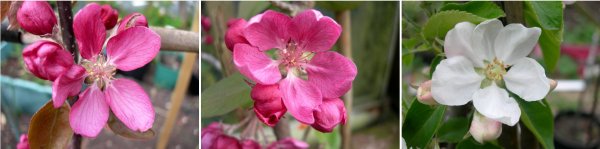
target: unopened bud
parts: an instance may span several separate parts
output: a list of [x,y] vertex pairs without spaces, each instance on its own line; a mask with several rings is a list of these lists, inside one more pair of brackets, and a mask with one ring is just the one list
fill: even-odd
[[502,131],[502,123],[499,122],[492,119],[490,119],[482,115],[475,111],[474,115],[469,132],[472,136],[477,142],[482,143],[485,141],[488,141],[497,139],[500,135]]
[[418,101],[424,104],[429,105],[435,105],[439,104],[433,99],[431,92],[431,80],[429,80],[422,83],[421,84],[418,88],[417,91],[417,97]]
[[553,91],[557,86],[557,81],[556,81],[552,79],[548,79],[550,84],[550,91]]

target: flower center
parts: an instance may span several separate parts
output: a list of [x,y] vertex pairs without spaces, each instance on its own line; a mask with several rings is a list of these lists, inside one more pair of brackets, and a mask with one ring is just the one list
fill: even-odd
[[502,61],[497,59],[498,58],[494,58],[494,60],[486,65],[484,73],[488,79],[497,81],[498,80],[502,80],[504,74],[505,75],[507,73],[506,68]]
[[288,71],[291,71],[294,75],[299,76],[303,76],[307,73],[306,72],[303,66],[304,64],[308,63],[314,54],[313,52],[307,52],[300,50],[297,48],[297,44],[294,42],[289,42],[286,47],[285,49],[279,50],[279,59],[281,63],[280,67],[282,71],[281,72],[286,75]]
[[112,80],[116,72],[116,67],[108,63],[104,55],[98,55],[95,61],[84,60],[82,61],[82,65],[86,70],[87,76],[85,79],[85,83],[88,84],[92,84],[96,83],[97,87],[104,91],[104,88],[108,82]]

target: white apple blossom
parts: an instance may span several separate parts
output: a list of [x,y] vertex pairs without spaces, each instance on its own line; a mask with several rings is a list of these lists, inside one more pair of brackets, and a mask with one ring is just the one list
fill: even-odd
[[533,49],[541,33],[538,27],[527,28],[520,24],[510,24],[504,27],[498,19],[484,21],[478,25],[467,22],[458,23],[447,33],[444,43],[444,49],[447,59],[441,61],[432,77],[431,93],[433,97],[439,104],[452,106],[463,105],[472,100],[476,110],[484,116],[508,125],[513,126],[518,122],[521,112],[516,100],[509,96],[508,90],[527,101],[536,101],[544,98],[550,90],[550,83],[544,72],[544,68],[534,59],[526,57]]

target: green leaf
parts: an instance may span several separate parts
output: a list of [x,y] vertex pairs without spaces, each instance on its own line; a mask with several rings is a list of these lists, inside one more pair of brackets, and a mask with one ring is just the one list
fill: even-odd
[[58,108],[54,108],[52,99],[44,105],[41,109],[34,114],[30,122],[29,127],[28,138],[28,142],[31,148],[66,148],[70,145],[70,140],[73,134],[69,121],[69,117],[70,107],[67,102],[64,102],[62,106]]
[[432,79],[433,74],[436,69],[437,65],[440,63],[444,56],[438,55],[432,60],[430,67],[429,79]]
[[471,2],[463,3],[450,3],[443,6],[440,10],[441,11],[452,10],[456,10],[465,11],[476,15],[484,18],[491,19],[502,17],[506,16],[505,15],[504,11],[493,2],[489,1],[469,1]]
[[540,46],[542,51],[547,73],[552,72],[556,66],[557,62],[560,57],[560,43],[562,42],[563,34],[563,15],[562,4],[560,1],[554,2],[536,2],[531,1],[527,2],[524,2],[524,14],[525,20],[530,27],[540,27],[542,31],[541,35],[538,42]]
[[528,102],[515,95],[511,93],[512,95],[517,101],[521,109],[521,122],[533,133],[537,140],[541,143],[544,148],[549,149],[554,149],[553,134],[554,136],[554,121],[551,109],[545,99],[541,101]]
[[446,11],[442,11],[431,16],[425,25],[423,30],[423,34],[425,38],[430,39],[435,39],[436,37],[440,39],[444,39],[447,32],[455,26],[455,24],[462,22],[470,22],[475,24],[479,24],[481,22],[486,20],[486,19],[465,11],[451,10]]
[[270,2],[266,1],[240,1],[238,5],[238,12],[237,16],[243,18],[244,18],[247,20],[256,15],[260,13],[264,10],[266,9],[270,6]]
[[107,124],[112,132],[118,135],[126,138],[144,140],[152,139],[155,135],[155,132],[151,129],[148,130],[144,132],[135,131],[130,129],[116,117],[112,111],[111,110],[110,115]]
[[333,1],[320,1],[316,2],[318,7],[322,7],[329,10],[334,11],[340,11],[347,10],[355,8],[361,4],[362,2],[357,1],[351,2]]
[[485,144],[481,144],[475,140],[471,137],[470,137],[467,139],[463,140],[459,143],[458,144],[456,148],[459,149],[501,149],[501,147],[495,144],[494,144],[487,142],[483,143]]
[[441,105],[437,106],[430,106],[423,104],[414,99],[406,115],[403,126],[402,131],[402,135],[406,142],[409,148],[410,147],[425,148],[430,141],[433,137],[441,123],[443,118],[446,107]]
[[468,132],[469,131],[470,123],[469,119],[465,117],[452,117],[444,123],[438,131],[438,138],[442,141],[454,143],[461,141]]
[[237,108],[252,102],[250,98],[250,93],[251,89],[248,84],[244,81],[244,77],[239,73],[235,73],[230,76],[221,80],[215,84],[211,86],[201,93],[201,117],[205,118],[222,115],[227,113]]

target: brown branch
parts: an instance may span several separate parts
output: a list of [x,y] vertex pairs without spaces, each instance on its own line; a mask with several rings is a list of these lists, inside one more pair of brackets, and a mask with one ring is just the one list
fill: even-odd
[[78,58],[79,54],[78,50],[76,48],[76,44],[75,44],[73,28],[72,26],[73,22],[73,17],[72,13],[71,2],[69,1],[57,1],[58,10],[60,23],[60,27],[62,35],[62,40],[65,47],[68,51],[72,53],[75,62],[78,62]]
[[194,32],[174,29],[169,29],[158,27],[150,27],[150,29],[157,33],[161,38],[161,49],[163,50],[176,51],[187,52],[198,53],[199,51],[199,37],[198,33]]

